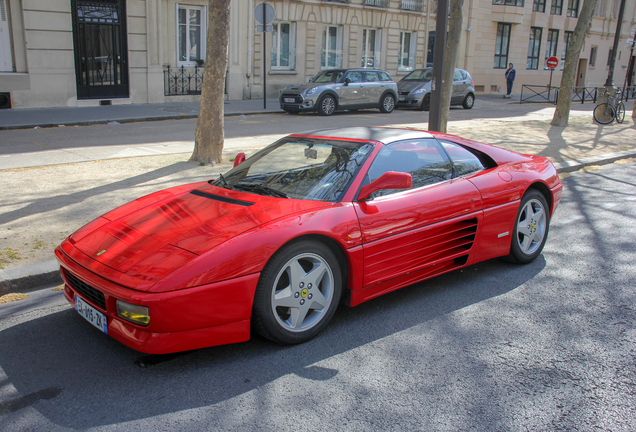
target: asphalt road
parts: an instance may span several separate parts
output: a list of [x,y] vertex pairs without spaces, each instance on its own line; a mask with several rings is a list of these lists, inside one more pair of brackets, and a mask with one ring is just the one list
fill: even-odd
[[168,357],[146,356],[128,349],[89,325],[55,292],[46,289],[21,302],[0,305],[0,430],[208,431],[524,431],[531,430],[632,431],[636,429],[636,291],[636,250],[633,245],[636,234],[636,163],[610,166],[590,173],[577,173],[565,179],[563,201],[554,218],[545,251],[535,262],[521,267],[495,259],[421,283],[350,309],[341,308],[327,330],[313,340],[298,346],[280,347],[255,336],[247,343],[201,350]]

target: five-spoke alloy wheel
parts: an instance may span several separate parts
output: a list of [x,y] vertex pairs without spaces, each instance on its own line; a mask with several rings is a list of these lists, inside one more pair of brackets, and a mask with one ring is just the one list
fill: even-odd
[[526,192],[521,201],[513,232],[511,247],[509,258],[513,261],[524,264],[529,263],[536,259],[541,252],[546,242],[549,228],[549,209],[545,197],[537,189],[531,189]]
[[338,306],[342,289],[342,277],[337,258],[331,249],[324,244],[315,240],[306,239],[290,243],[279,250],[268,263],[262,273],[257,286],[254,302],[252,322],[256,331],[264,337],[279,343],[288,344],[301,343],[314,337],[328,324]]
[[319,113],[322,115],[327,116],[331,115],[335,112],[336,108],[336,101],[334,97],[330,95],[326,95],[320,100],[319,107]]

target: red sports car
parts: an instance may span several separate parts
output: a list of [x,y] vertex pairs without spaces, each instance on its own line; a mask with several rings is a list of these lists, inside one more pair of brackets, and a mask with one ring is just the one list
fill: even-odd
[[553,164],[543,157],[518,154],[507,150],[445,134],[403,129],[357,127],[289,135],[248,158],[239,153],[232,170],[214,180],[179,186],[145,196],[109,212],[75,232],[55,250],[65,284],[65,296],[85,319],[123,344],[146,353],[169,353],[249,340],[251,328],[270,340],[284,344],[301,343],[317,335],[329,322],[340,303],[353,306],[413,283],[494,257],[506,257],[519,263],[529,263],[540,254],[547,238],[550,219],[560,200],[562,186]]

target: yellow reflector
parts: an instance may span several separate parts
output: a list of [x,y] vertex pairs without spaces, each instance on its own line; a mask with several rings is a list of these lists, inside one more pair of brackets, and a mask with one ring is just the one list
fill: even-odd
[[148,307],[130,304],[120,300],[117,300],[117,312],[118,316],[124,319],[139,325],[146,326],[149,324],[150,320],[149,311]]

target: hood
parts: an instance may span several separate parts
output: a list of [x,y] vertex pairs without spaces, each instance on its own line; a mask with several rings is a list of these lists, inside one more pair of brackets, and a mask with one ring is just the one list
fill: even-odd
[[299,84],[291,85],[286,87],[281,91],[293,91],[299,93],[301,93],[308,89],[313,87],[317,87],[331,84],[335,84],[333,83],[307,83],[303,84]]
[[[267,197],[215,187],[205,182],[191,185],[187,191],[150,203],[142,199],[125,205],[99,219],[91,226],[95,229],[88,233],[84,229],[80,236],[74,234],[71,238],[76,248],[94,260],[117,271],[148,281],[157,281],[191,260],[230,239],[253,228],[278,218],[303,210],[324,206],[324,202]],[[114,220],[113,215],[120,216]]]
[[431,81],[425,81],[427,82],[421,81],[410,80],[408,81],[398,81],[398,91],[403,92],[410,92],[419,88],[425,88],[426,90],[430,90]]

